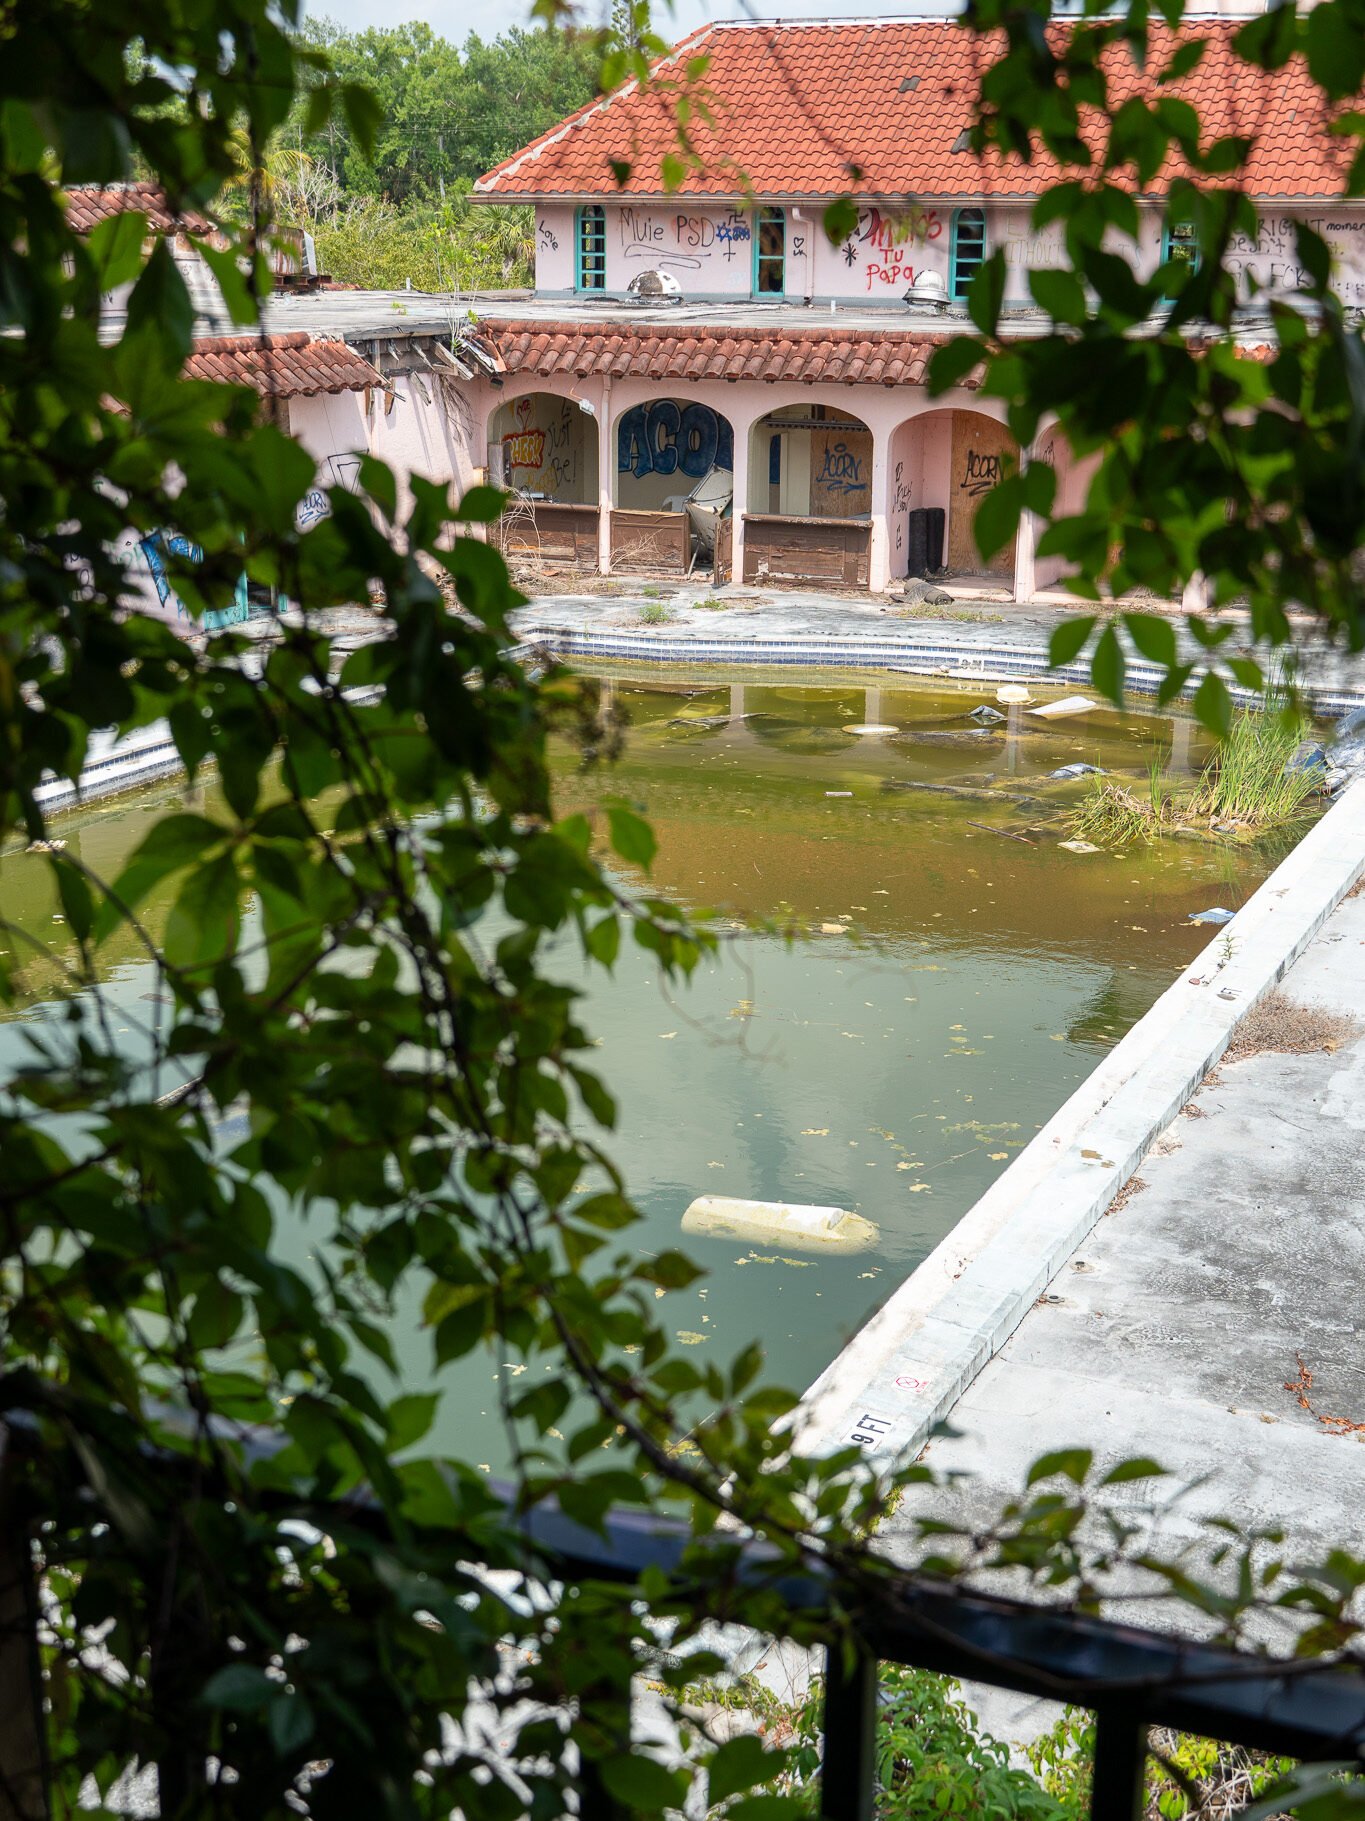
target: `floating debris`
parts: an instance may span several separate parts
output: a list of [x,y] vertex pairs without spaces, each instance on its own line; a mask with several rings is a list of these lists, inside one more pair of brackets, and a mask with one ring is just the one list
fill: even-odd
[[1026,686],[1021,684],[1003,684],[996,691],[996,701],[1007,706],[1017,705],[1026,707],[1035,700]]
[[1102,776],[1107,775],[1102,768],[1088,763],[1076,762],[1064,766],[1047,775],[1051,780],[1069,780],[1088,775]]
[[1213,907],[1198,913],[1192,913],[1189,918],[1189,922],[1193,924],[1201,924],[1222,925],[1231,921],[1236,913],[1229,909],[1222,907]]
[[982,726],[989,726],[999,724],[1005,721],[1006,717],[995,708],[987,704],[982,704],[970,711],[966,717]]
[[1087,841],[1073,839],[1057,843],[1059,847],[1068,851],[1079,854],[1094,854],[1103,851],[1100,847]]
[[892,724],[876,723],[857,723],[845,725],[842,730],[846,733],[863,736],[870,736],[889,735],[899,732],[898,727]]
[[1093,699],[1082,696],[1072,696],[1031,708],[1029,712],[1036,718],[1049,719],[1059,718],[1092,712],[1100,706]]

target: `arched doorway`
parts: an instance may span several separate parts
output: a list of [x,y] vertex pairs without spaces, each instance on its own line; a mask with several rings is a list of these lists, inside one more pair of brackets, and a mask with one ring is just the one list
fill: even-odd
[[489,479],[513,495],[499,525],[499,542],[507,555],[594,570],[598,562],[598,428],[595,418],[574,399],[548,393],[530,393],[500,403],[489,421],[488,448]]
[[745,518],[745,581],[818,582],[866,588],[869,578],[873,451],[872,434],[865,422],[848,412],[828,405],[804,403],[776,409],[759,420],[751,431],[748,497]]
[[733,499],[734,438],[730,420],[701,401],[666,397],[635,404],[622,413],[615,426],[614,488],[611,533],[612,571],[628,573],[690,573],[699,566],[721,575],[727,566]]
[[[924,412],[902,424],[892,435],[890,450],[890,547],[892,576],[927,574],[976,575],[1013,579],[1015,556],[1013,542],[987,560],[981,557],[974,538],[975,513],[983,496],[1018,463],[1018,447],[1005,425],[983,412],[953,408]],[[918,515],[929,514],[927,525]]]

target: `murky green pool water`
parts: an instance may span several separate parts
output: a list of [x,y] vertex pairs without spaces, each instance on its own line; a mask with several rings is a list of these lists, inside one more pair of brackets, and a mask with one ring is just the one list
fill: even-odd
[[[688,678],[671,671],[667,682],[603,675],[600,689],[630,721],[624,756],[615,766],[585,773],[567,749],[555,759],[561,809],[590,808],[600,795],[626,795],[649,811],[660,843],[652,884],[694,908],[714,908],[726,937],[721,956],[680,993],[663,991],[647,959],[624,950],[613,981],[591,980],[587,1022],[600,1038],[602,1072],[620,1098],[621,1120],[612,1148],[648,1217],[643,1246],[677,1244],[682,1210],[700,1192],[855,1208],[880,1229],[873,1251],[817,1261],[777,1248],[694,1238],[685,1243],[711,1275],[666,1306],[682,1342],[728,1356],[757,1334],[766,1344],[773,1378],[802,1388],[971,1204],[1210,936],[1187,917],[1214,904],[1236,909],[1277,861],[1288,841],[1235,850],[1184,839],[1109,856],[1068,853],[1058,818],[1086,786],[1047,778],[1076,760],[1143,777],[1153,748],[1173,749],[1176,768],[1203,762],[1203,739],[1187,720],[1101,712],[1047,724],[1014,710],[1004,725],[979,730],[965,715],[994,696],[994,685],[887,688],[858,681]],[[69,813],[60,831],[85,863],[108,878],[180,790],[171,784]],[[489,1362],[468,1362],[441,1420],[448,1440],[502,1459]],[[17,853],[0,860],[0,901],[5,917],[49,938],[55,929],[46,866]],[[156,1012],[148,970],[117,937],[109,946],[109,990],[130,1043]],[[26,1022],[50,1015],[56,979],[31,965],[25,1018],[0,1030],[0,1063],[21,1053]],[[413,1380],[427,1378],[428,1343],[413,1319],[398,1338]],[[791,945],[751,926],[776,914],[808,925],[810,940]],[[866,720],[894,726],[894,735],[858,736],[843,729]],[[575,979],[580,969],[566,942],[561,965]]]

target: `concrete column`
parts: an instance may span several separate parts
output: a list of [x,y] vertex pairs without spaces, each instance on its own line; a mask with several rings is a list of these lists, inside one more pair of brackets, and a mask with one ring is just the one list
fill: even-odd
[[871,485],[871,527],[869,565],[869,586],[872,593],[882,593],[888,588],[891,577],[891,557],[888,525],[889,503],[889,462],[890,436],[883,428],[872,426],[873,450]]
[[1021,513],[1016,542],[1013,598],[1016,603],[1026,603],[1032,600],[1036,591],[1036,569],[1037,521],[1033,513],[1026,509]]
[[598,564],[599,574],[610,574],[610,518],[615,460],[614,438],[611,417],[611,378],[604,375],[601,385],[597,416],[598,444],[598,494],[599,516]]
[[731,422],[733,443],[732,565],[732,580],[742,582],[744,574],[744,517],[749,505],[749,467],[751,432],[754,418],[727,413]]
[[882,719],[881,706],[881,686],[867,686],[864,690],[864,723],[868,725],[879,725]]
[[741,722],[745,715],[745,686],[741,684],[729,686],[729,718],[731,722]]
[[1208,611],[1210,600],[1208,583],[1202,572],[1196,571],[1184,587],[1182,598],[1182,609],[1187,613],[1201,614]]

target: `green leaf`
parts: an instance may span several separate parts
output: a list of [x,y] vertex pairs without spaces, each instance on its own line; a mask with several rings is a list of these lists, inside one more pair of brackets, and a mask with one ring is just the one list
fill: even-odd
[[1088,308],[1084,288],[1080,280],[1069,270],[1044,268],[1030,271],[1028,277],[1030,289],[1036,302],[1057,321],[1078,326],[1085,322]]
[[454,517],[464,522],[494,523],[500,518],[511,496],[505,490],[485,485],[478,485],[468,489],[461,499]]
[[1050,1452],[1038,1457],[1029,1468],[1026,1484],[1030,1487],[1052,1477],[1063,1476],[1071,1480],[1078,1486],[1083,1485],[1093,1464],[1093,1452],[1085,1448],[1070,1448]]
[[740,1734],[722,1744],[708,1762],[707,1803],[712,1806],[739,1792],[771,1780],[780,1774],[785,1766],[787,1754],[780,1750],[767,1750],[755,1734]]
[[609,1795],[636,1811],[647,1814],[662,1814],[666,1809],[681,1808],[686,1798],[689,1780],[685,1772],[669,1770],[655,1759],[645,1756],[637,1748],[628,1753],[616,1753],[599,1764],[601,1778]]
[[1149,1457],[1135,1457],[1119,1463],[1099,1480],[1099,1486],[1116,1485],[1147,1478],[1164,1477],[1167,1471]]
[[166,921],[163,947],[171,963],[189,968],[220,959],[235,950],[239,927],[239,897],[241,888],[234,856],[230,851],[199,865],[187,878]]
[[430,1429],[440,1402],[440,1393],[410,1393],[395,1399],[388,1407],[386,1414],[387,1431],[386,1442],[390,1450],[397,1451],[411,1446],[427,1434]]
[[1095,616],[1080,616],[1065,621],[1054,629],[1049,640],[1049,666],[1055,669],[1073,662],[1086,644],[1097,621]]
[[261,1669],[245,1663],[233,1663],[219,1670],[209,1680],[201,1693],[201,1701],[207,1706],[237,1712],[254,1711],[276,1694],[278,1685]]
[[987,357],[987,352],[977,340],[968,336],[958,336],[936,350],[931,358],[926,376],[926,385],[930,396],[938,396],[963,382]]
[[1159,615],[1132,613],[1124,613],[1123,620],[1126,630],[1140,655],[1166,669],[1173,667],[1178,660],[1178,647],[1175,629],[1169,620]]
[[831,245],[838,245],[858,230],[858,210],[852,200],[844,196],[827,205],[823,214],[823,225],[825,234]]
[[1125,671],[1125,658],[1114,626],[1111,622],[1102,629],[1091,658],[1091,674],[1095,687],[1116,704],[1122,703]]
[[984,260],[971,280],[967,295],[968,314],[984,335],[995,335],[1004,300],[1007,278],[1007,268],[1003,250],[998,250]]
[[1193,699],[1194,712],[1201,723],[1211,731],[1223,738],[1230,731],[1232,719],[1232,702],[1224,681],[1213,672],[1207,672],[1199,684]]
[[83,942],[89,938],[94,922],[95,908],[90,886],[85,878],[71,863],[63,861],[59,855],[55,863],[56,878],[60,898],[68,925],[79,941]]
[[271,1739],[277,1753],[282,1757],[292,1756],[302,1749],[312,1737],[315,1724],[311,1707],[303,1695],[280,1692],[271,1702],[267,1710],[267,1724]]
[[607,807],[611,844],[615,852],[623,859],[648,871],[657,850],[657,842],[649,823],[631,809],[619,804],[612,804]]
[[108,292],[134,280],[142,270],[144,242],[147,236],[147,217],[134,209],[115,213],[97,224],[85,237],[85,250],[95,269],[98,286],[101,292]]
[[1016,535],[1024,500],[1022,477],[1012,473],[996,484],[978,503],[973,521],[973,533],[979,552],[984,559],[989,559],[1006,546]]

